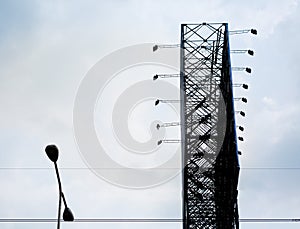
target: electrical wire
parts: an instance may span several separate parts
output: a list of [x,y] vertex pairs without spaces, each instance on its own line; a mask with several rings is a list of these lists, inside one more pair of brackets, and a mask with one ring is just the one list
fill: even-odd
[[[240,170],[300,170],[300,167],[251,167],[245,168],[240,168]],[[0,170],[53,170],[53,168],[39,167],[0,167]],[[100,169],[104,169],[110,170],[118,169],[116,170],[125,169],[133,169],[131,168],[95,168],[77,167],[67,167],[63,168],[64,167],[58,169],[61,170],[83,170]],[[165,169],[179,169],[177,168],[159,168],[160,170]]]
[[[178,223],[183,222],[183,219],[177,218],[79,218],[74,220],[75,223]],[[246,218],[244,219],[239,219],[240,224],[241,223],[300,223],[300,218]],[[0,223],[53,223],[57,222],[57,219],[45,218],[0,218]],[[62,219],[61,222],[65,222]]]

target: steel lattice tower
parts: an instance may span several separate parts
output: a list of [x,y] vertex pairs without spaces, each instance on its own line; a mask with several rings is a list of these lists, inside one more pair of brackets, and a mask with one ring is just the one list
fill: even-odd
[[233,97],[231,70],[228,25],[216,23],[209,24],[204,23],[200,24],[181,24],[181,72],[180,76],[181,98],[181,107],[183,172],[183,229],[228,229],[239,228],[237,197],[237,190],[239,171],[237,144]]

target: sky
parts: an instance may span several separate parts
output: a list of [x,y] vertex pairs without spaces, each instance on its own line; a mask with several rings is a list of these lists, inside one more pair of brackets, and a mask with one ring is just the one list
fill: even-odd
[[[254,49],[255,57],[232,54],[232,66],[250,66],[254,72],[250,75],[240,72],[233,72],[234,83],[249,83],[249,90],[235,89],[235,97],[247,96],[248,104],[236,103],[236,110],[245,110],[246,118],[237,116],[237,124],[245,127],[245,132],[237,132],[246,140],[239,143],[241,172],[239,182],[239,206],[240,218],[300,218],[300,199],[299,195],[300,157],[298,153],[300,146],[300,90],[300,67],[298,63],[300,48],[297,44],[300,37],[300,12],[298,0],[259,0],[245,1],[205,0],[201,1],[157,0],[69,1],[65,0],[41,1],[1,0],[0,5],[0,102],[1,106],[0,137],[1,144],[0,161],[0,177],[1,181],[0,198],[0,218],[56,218],[58,201],[56,177],[53,166],[44,153],[44,149],[47,144],[55,143],[60,149],[59,165],[64,192],[68,203],[76,218],[181,218],[181,177],[177,175],[152,187],[135,188],[113,181],[109,178],[101,179],[97,171],[89,169],[86,153],[82,152],[74,120],[77,114],[75,107],[81,88],[103,58],[112,58],[119,55],[124,48],[146,43],[175,44],[180,43],[180,23],[228,22],[230,30],[254,28],[258,29],[258,36],[246,35],[233,35],[230,39],[231,49]],[[112,160],[127,166],[146,167],[162,163],[173,155],[179,145],[164,145],[159,153],[149,159],[149,155],[131,156],[120,147],[121,143],[112,139],[119,134],[112,131],[111,118],[115,103],[124,97],[127,89],[152,78],[154,72],[177,72],[164,66],[143,65],[135,68],[123,69],[114,78],[104,83],[104,73],[97,72],[99,84],[89,85],[93,88],[102,87],[102,97],[98,95],[96,108],[90,107],[96,114],[95,126],[97,134]],[[127,115],[128,128],[132,138],[139,142],[145,142],[153,137],[153,119],[165,122],[177,120],[176,106],[154,108],[155,90],[152,98],[132,106]],[[62,228],[162,228],[181,228],[181,223],[104,223],[100,225],[95,223],[63,223]],[[299,223],[241,223],[241,229],[264,228],[299,228]],[[1,228],[54,228],[56,223],[1,223]],[[168,138],[178,139],[178,128],[165,133]],[[178,80],[172,79],[168,85],[178,86]],[[161,83],[151,87],[164,87]],[[130,61],[134,53],[129,53]],[[102,124],[108,124],[102,130]]]

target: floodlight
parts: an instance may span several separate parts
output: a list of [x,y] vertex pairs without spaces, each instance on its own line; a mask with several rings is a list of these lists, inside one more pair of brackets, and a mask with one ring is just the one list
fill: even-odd
[[254,56],[254,51],[252,50],[248,50],[247,53],[252,56]]
[[244,127],[240,126],[238,126],[239,130],[244,131]]
[[153,80],[157,80],[158,79],[158,75],[157,74],[153,76]]
[[160,100],[158,98],[155,102],[155,106],[157,106],[159,104]]
[[250,32],[255,35],[257,35],[257,30],[255,29],[251,29]]
[[245,117],[245,112],[241,111],[239,112],[241,116]]
[[244,89],[248,89],[249,88],[247,84],[242,84],[242,86]]
[[159,45],[154,45],[153,48],[153,52],[157,51],[159,47],[157,46]]

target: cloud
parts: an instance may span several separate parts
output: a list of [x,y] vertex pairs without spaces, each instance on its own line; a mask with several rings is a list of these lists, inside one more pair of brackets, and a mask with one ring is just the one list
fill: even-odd
[[265,105],[270,106],[274,106],[275,105],[275,101],[271,98],[266,96],[265,97],[264,96],[262,100]]

